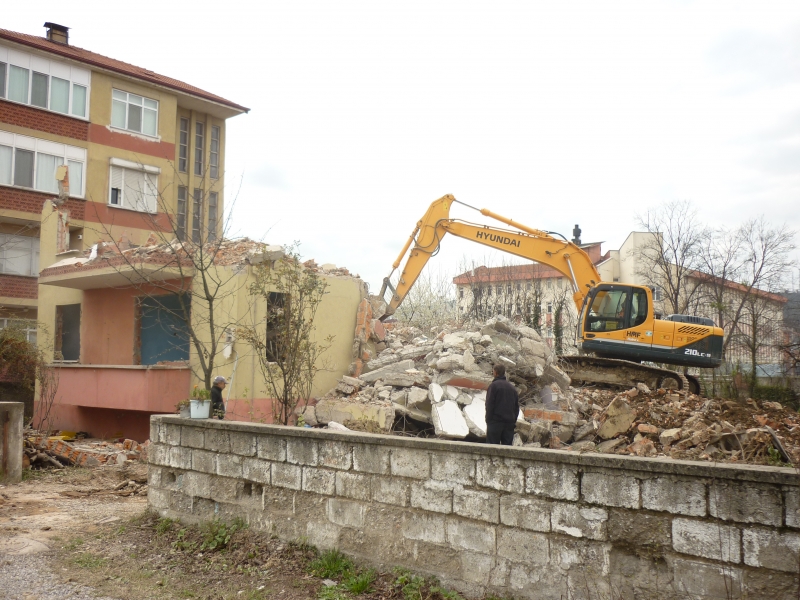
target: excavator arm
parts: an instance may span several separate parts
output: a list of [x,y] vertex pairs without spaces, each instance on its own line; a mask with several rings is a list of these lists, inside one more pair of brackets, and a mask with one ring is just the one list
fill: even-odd
[[[486,209],[479,209],[480,213],[514,228],[508,229],[476,224],[450,218],[449,213],[452,204],[458,201],[451,195],[446,195],[432,203],[423,217],[418,223],[393,265],[392,272],[384,279],[380,294],[388,306],[382,320],[394,313],[409,293],[428,261],[438,249],[445,234],[450,234],[546,265],[562,273],[572,284],[574,301],[579,312],[587,294],[600,280],[600,276],[587,254],[572,242],[555,238],[546,232],[524,226]],[[396,287],[391,284],[391,277],[404,261]],[[386,296],[387,291],[391,291],[391,298]]]

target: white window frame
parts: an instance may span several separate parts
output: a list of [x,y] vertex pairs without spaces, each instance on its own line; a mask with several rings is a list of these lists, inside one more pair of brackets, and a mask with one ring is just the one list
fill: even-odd
[[[21,236],[9,234],[0,234],[0,274],[28,277],[38,277],[39,269],[39,261],[40,243],[38,237],[26,236]],[[6,253],[13,248],[17,250],[29,250],[30,254],[27,266],[27,272],[20,273],[8,271],[6,265],[7,258]],[[25,245],[29,246],[26,248],[20,248]]]
[[[62,62],[48,59],[41,56],[0,45],[0,62],[6,64],[5,80],[0,88],[4,88],[5,92],[1,99],[6,101],[29,106],[57,114],[85,121],[89,121],[91,89],[91,71]],[[26,102],[8,99],[8,81],[12,65],[28,71],[28,88]],[[66,113],[50,109],[53,77],[68,81],[69,87],[68,109]],[[33,72],[46,75],[48,79],[47,94],[47,107],[42,107],[31,104]],[[74,113],[74,99],[75,85],[86,89],[84,112],[83,116]]]
[[85,198],[87,154],[87,149],[22,135],[0,130],[0,146],[12,147],[11,172],[13,178],[16,156],[16,148],[35,152],[33,179],[33,187],[15,185],[14,183],[0,183],[0,186],[6,186],[37,191],[45,193],[58,193],[51,190],[44,190],[36,188],[38,164],[39,166],[38,154],[45,154],[62,158],[63,164],[67,166],[71,162],[80,164],[81,172],[81,189],[77,189],[70,185],[70,197]]
[[[152,166],[116,158],[111,158],[110,161],[108,195],[108,206],[111,207],[143,213],[156,214],[158,211],[158,177],[162,170],[158,167]],[[126,196],[125,173],[131,171],[143,174],[150,185],[152,189],[151,201],[147,202],[147,209],[142,211],[142,207],[135,204],[135,199],[131,200],[130,196],[131,192],[128,192],[128,199]],[[112,185],[115,171],[115,169],[120,169],[122,173],[121,195],[119,203],[113,203],[113,189]]]
[[[159,101],[142,95],[115,88],[112,88],[111,102],[112,106],[110,127],[114,130],[127,132],[153,139],[160,139],[158,134],[160,105]],[[128,128],[130,100],[130,96],[142,97],[143,101],[141,106],[142,114],[141,118],[142,130],[138,131]],[[125,127],[121,127],[117,125],[113,124],[114,101],[124,103],[125,107]],[[143,131],[145,110],[154,110],[156,118],[154,134],[150,134]],[[145,107],[146,101],[155,103],[155,110],[151,107]],[[115,93],[120,95],[125,94],[125,100],[115,98]]]
[[[27,319],[0,318],[0,330],[13,325],[14,322],[18,322],[23,326],[21,330],[25,332],[27,341],[33,344],[37,344],[37,329],[35,320]],[[32,324],[32,327],[30,326],[25,327],[26,324]]]

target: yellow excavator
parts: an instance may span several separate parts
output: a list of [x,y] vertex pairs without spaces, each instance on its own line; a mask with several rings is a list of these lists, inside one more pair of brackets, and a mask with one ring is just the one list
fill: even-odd
[[[643,363],[658,363],[687,367],[712,368],[719,366],[722,360],[723,331],[708,318],[686,315],[671,315],[656,319],[651,287],[625,283],[604,283],[588,255],[573,242],[555,237],[550,233],[528,227],[486,209],[478,209],[458,201],[450,194],[434,201],[418,223],[393,265],[392,272],[384,279],[380,294],[387,306],[381,321],[393,314],[407,296],[429,259],[436,253],[444,236],[450,234],[546,265],[560,272],[571,283],[574,301],[579,315],[577,334],[578,355],[560,357],[564,368],[574,381],[629,386],[641,382],[652,388],[664,387],[700,393],[700,382],[694,377],[682,372]],[[454,202],[463,205],[508,226],[512,229],[471,223],[448,216]],[[392,285],[391,278],[407,255],[396,285]]]

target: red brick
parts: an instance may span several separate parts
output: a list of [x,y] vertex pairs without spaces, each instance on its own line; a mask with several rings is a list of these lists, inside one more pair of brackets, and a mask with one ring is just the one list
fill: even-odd
[[0,274],[0,296],[5,297],[29,299],[38,299],[38,277],[21,276],[5,274]]
[[[51,194],[29,190],[9,187],[0,187],[0,209],[11,210],[32,213],[40,215],[44,204],[48,200],[53,199],[55,196]],[[76,220],[84,220],[85,216],[85,207],[86,203],[84,200],[69,198],[64,206],[69,209],[71,219]]]
[[88,141],[89,129],[89,122],[71,117],[50,112],[42,109],[0,100],[0,122],[5,123],[84,141]]

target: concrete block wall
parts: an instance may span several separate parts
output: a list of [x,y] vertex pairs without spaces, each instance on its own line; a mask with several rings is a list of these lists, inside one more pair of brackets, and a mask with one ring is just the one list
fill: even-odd
[[23,437],[23,424],[24,404],[20,402],[0,402],[0,482],[9,484],[21,482],[22,473]]
[[627,599],[798,598],[800,554],[800,477],[791,469],[728,465],[507,447],[220,421],[183,419],[172,416],[151,417],[149,504],[162,515],[189,521],[243,518],[252,526],[288,540],[304,538],[320,548],[337,548],[364,561],[385,567],[402,566],[431,575],[472,597],[485,593],[532,599],[592,598]]

